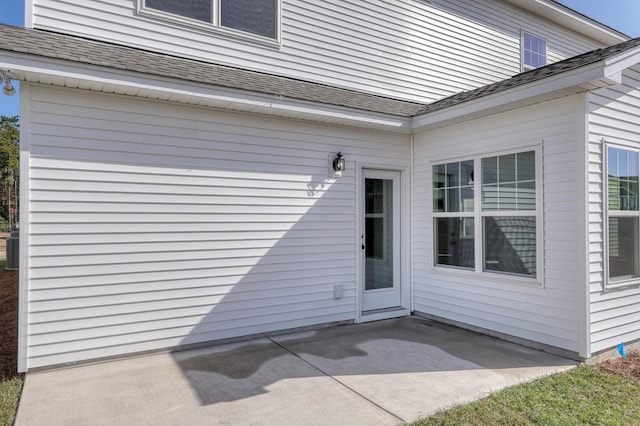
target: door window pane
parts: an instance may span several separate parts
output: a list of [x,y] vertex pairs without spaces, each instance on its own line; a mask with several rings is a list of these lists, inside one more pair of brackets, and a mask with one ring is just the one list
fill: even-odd
[[474,250],[474,233],[473,218],[435,218],[436,238],[436,264],[462,267],[469,268],[473,268],[475,263]]
[[384,213],[384,180],[380,179],[371,179],[369,178],[365,180],[365,193],[366,191],[365,210],[366,214],[380,213]]
[[384,255],[384,219],[377,217],[369,217],[365,218],[366,234],[365,248],[367,257],[382,259]]
[[394,239],[393,230],[394,217],[393,212],[393,179],[387,179],[365,178],[365,289],[369,290],[393,287],[394,265],[393,243]]
[[393,181],[389,179],[383,179],[367,178],[365,181],[365,249],[366,257],[388,260],[392,259],[393,217]]
[[147,7],[178,15],[206,22],[212,22],[212,0],[184,0],[180,1],[172,0],[145,0],[145,6]]
[[532,277],[536,277],[536,217],[527,217],[507,216],[505,217],[484,217],[484,270],[489,271],[496,271],[508,273],[521,274]]
[[276,38],[276,33],[277,21],[276,17],[277,9],[277,0],[221,0],[221,25],[225,27],[231,28],[256,34],[271,38]]

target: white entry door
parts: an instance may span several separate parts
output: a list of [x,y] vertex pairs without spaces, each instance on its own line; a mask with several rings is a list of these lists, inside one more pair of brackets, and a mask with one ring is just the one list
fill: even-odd
[[364,169],[363,174],[364,183],[362,252],[364,257],[364,276],[362,306],[363,312],[397,307],[401,306],[400,276],[400,249],[401,245],[400,210],[400,172],[382,170]]

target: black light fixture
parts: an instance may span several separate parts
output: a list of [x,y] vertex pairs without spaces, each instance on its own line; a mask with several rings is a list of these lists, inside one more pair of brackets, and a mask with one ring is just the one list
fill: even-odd
[[334,159],[332,164],[334,172],[341,172],[345,170],[345,160],[342,155],[341,152],[338,152],[335,159]]
[[0,72],[0,83],[4,82],[4,84],[3,93],[8,96],[12,96],[15,95],[16,91],[11,82],[12,75],[7,72]]

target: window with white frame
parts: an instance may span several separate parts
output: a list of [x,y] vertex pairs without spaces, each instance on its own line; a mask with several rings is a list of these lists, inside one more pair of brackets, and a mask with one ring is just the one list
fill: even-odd
[[183,19],[183,18],[196,24],[207,24],[212,27],[229,29],[272,39],[278,39],[279,5],[279,0],[139,0],[139,10],[152,13],[159,12],[161,16]]
[[544,66],[547,64],[547,45],[545,40],[529,33],[523,32],[522,35],[522,66],[523,70],[529,70]]
[[502,155],[485,156],[433,165],[433,201],[435,265],[461,268],[481,272],[491,272],[517,275],[532,278],[537,278],[538,231],[537,224],[539,199],[536,193],[536,176],[537,150],[530,150]]
[[607,216],[608,285],[613,286],[625,283],[632,279],[638,280],[639,272],[639,233],[640,205],[638,197],[639,181],[639,151],[609,145],[606,152],[607,164]]
[[474,226],[474,160],[452,162],[433,166],[433,199],[434,223],[436,238],[436,264],[454,266],[465,268],[474,268],[475,262],[474,243],[475,239]]

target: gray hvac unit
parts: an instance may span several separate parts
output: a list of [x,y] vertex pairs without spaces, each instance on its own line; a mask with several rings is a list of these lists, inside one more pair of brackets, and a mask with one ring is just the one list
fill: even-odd
[[15,270],[19,269],[19,231],[12,231],[10,236],[6,240],[6,270]]

